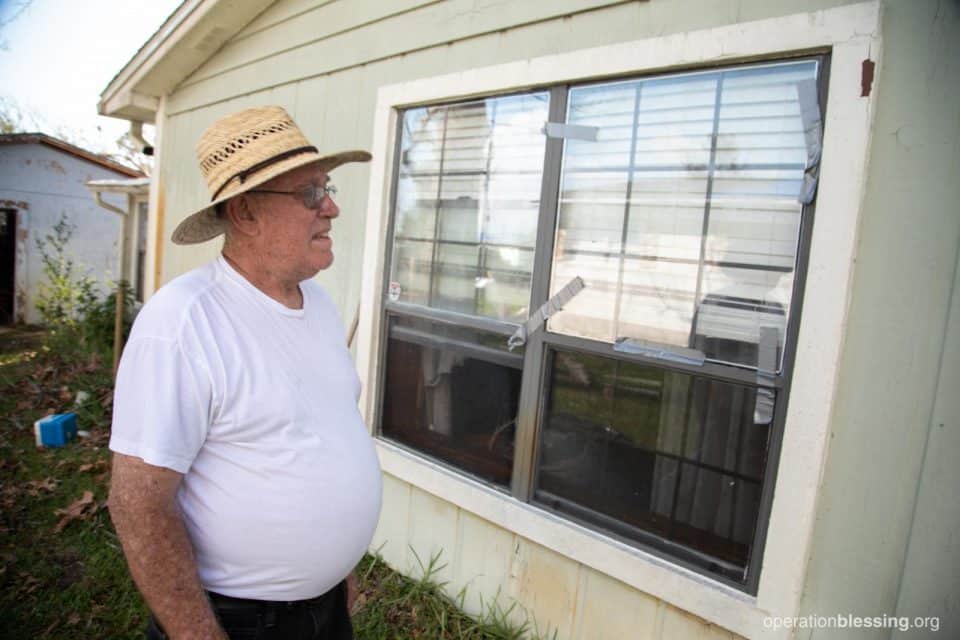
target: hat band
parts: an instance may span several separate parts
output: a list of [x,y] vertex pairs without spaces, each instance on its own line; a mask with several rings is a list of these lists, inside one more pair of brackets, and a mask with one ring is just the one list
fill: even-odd
[[235,174],[222,183],[222,185],[216,190],[210,200],[214,201],[227,185],[235,179],[239,179],[242,184],[250,174],[254,173],[264,168],[293,156],[308,152],[320,153],[315,146],[303,146],[283,152],[257,163],[250,167]]

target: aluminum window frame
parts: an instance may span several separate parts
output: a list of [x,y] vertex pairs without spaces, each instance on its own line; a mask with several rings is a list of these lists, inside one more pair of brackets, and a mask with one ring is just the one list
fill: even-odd
[[[759,381],[756,368],[707,360],[701,367],[616,351],[609,342],[547,331],[546,327],[529,335],[524,348],[521,387],[516,424],[514,462],[509,495],[524,503],[540,508],[752,596],[758,593],[790,394],[790,382],[793,374],[817,199],[801,207],[790,307],[786,320],[781,369],[765,382]],[[534,500],[543,415],[549,398],[547,383],[551,354],[557,350],[580,352],[724,382],[773,389],[777,396],[768,445],[756,525],[744,581],[732,580],[688,559],[702,553],[651,532],[640,530],[636,538],[626,537],[612,530],[552,509]],[[382,301],[380,332],[376,342],[378,368],[376,394],[373,406],[373,434],[409,452],[505,494],[504,488],[410,446],[382,435],[382,416],[386,374],[386,353],[393,317],[406,317],[458,325],[508,337],[520,323],[388,300],[387,296],[393,255],[397,192],[399,183],[401,146],[406,109],[449,106],[480,100],[548,91],[548,122],[566,122],[570,89],[694,74],[770,66],[788,62],[816,61],[817,100],[822,114],[826,113],[831,53],[825,50],[739,62],[728,62],[672,69],[660,72],[623,74],[591,80],[534,86],[518,91],[477,95],[454,100],[408,104],[397,112],[387,217],[385,254],[380,294]],[[564,143],[561,138],[546,137],[529,309],[536,309],[548,299],[563,170]],[[700,267],[705,263],[701,246]],[[580,510],[591,511],[580,504]],[[714,117],[719,117],[719,105]]]

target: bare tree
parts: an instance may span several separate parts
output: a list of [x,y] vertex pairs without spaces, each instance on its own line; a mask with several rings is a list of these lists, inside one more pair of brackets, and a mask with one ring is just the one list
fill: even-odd
[[0,96],[0,133],[6,134],[11,133],[17,133],[35,130],[39,130],[42,126],[37,117],[30,113],[23,110],[16,101],[11,98]]
[[110,158],[125,165],[140,171],[146,176],[150,176],[153,168],[153,159],[143,153],[141,144],[133,138],[129,131],[118,138],[115,143],[118,151],[108,154]]

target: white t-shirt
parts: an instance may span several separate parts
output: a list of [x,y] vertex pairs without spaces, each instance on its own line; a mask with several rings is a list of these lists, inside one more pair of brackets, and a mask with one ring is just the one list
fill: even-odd
[[381,474],[373,442],[357,409],[360,384],[336,309],[323,289],[313,281],[302,282],[303,309],[291,310],[254,287],[221,257],[162,286],[140,312],[122,356],[115,388],[111,449],[185,474],[177,497],[195,551],[201,583],[209,590],[231,596],[269,600],[291,600],[315,597],[332,588],[354,568],[372,540],[381,504]]

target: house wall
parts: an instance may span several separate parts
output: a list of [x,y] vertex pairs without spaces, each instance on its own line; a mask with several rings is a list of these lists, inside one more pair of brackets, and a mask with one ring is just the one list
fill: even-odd
[[[956,307],[956,270],[960,232],[960,26],[960,6],[955,2],[893,2],[883,5],[884,54],[877,81],[878,100],[849,319],[829,449],[802,614],[940,616],[942,637],[960,637],[960,514],[954,492],[960,484],[957,463],[960,446],[957,340],[960,320]],[[887,637],[883,631],[819,630],[811,638]],[[895,637],[927,637],[925,629],[912,629]]]
[[[940,365],[960,230],[956,213],[958,164],[955,2],[891,0],[882,2],[884,43],[890,47],[878,66],[876,124],[845,346],[839,368],[831,435],[801,613],[887,615],[910,610],[958,610],[952,600],[931,601],[953,577],[929,578],[922,570],[944,552],[957,554],[932,505],[955,477],[941,444],[956,443],[956,411],[944,390],[934,415],[935,389],[958,377],[955,370]],[[192,149],[202,130],[219,116],[257,103],[284,105],[321,149],[371,148],[377,91],[381,86],[592,47],[703,29],[849,4],[840,0],[744,0],[738,3],[573,1],[511,3],[407,0],[400,2],[282,0],[263,13],[164,100],[157,207],[161,283],[215,256],[220,243],[180,248],[165,240],[178,222],[207,199]],[[439,576],[453,596],[466,586],[464,606],[476,614],[499,591],[505,609],[514,600],[563,638],[668,638],[733,637],[732,633],[507,530],[387,473],[381,524],[373,544],[391,565],[415,575],[436,552],[446,564]],[[341,217],[334,223],[335,264],[319,275],[349,324],[358,304],[370,171],[366,165],[351,165],[336,171]],[[828,630],[800,637],[830,637]],[[888,637],[882,629],[864,637]]]
[[[110,281],[118,274],[117,244],[121,227],[121,217],[98,206],[85,184],[88,180],[125,178],[126,176],[42,144],[31,143],[0,145],[0,200],[27,205],[11,207],[18,210],[18,239],[15,271],[16,285],[15,317],[19,322],[38,323],[42,320],[36,308],[38,288],[45,279],[41,252],[35,241],[44,239],[63,216],[75,227],[66,250],[80,273],[87,272],[95,278],[102,292],[106,292]],[[105,201],[126,209],[126,196],[107,196]]]

